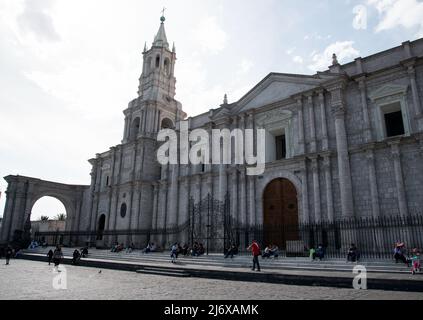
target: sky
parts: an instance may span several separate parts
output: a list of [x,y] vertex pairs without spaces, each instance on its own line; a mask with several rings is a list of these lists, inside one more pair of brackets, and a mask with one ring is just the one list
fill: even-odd
[[[18,174],[53,181],[74,184],[90,184],[90,166],[87,160],[121,142],[123,133],[124,117],[122,112],[130,101],[137,97],[138,79],[142,70],[142,52],[145,41],[149,48],[160,25],[161,9],[165,7],[167,41],[175,42],[177,57],[175,72],[177,80],[177,97],[190,117],[220,106],[226,92],[230,103],[238,100],[270,72],[310,74],[326,70],[331,63],[331,55],[336,52],[340,64],[400,45],[402,42],[423,37],[423,2],[419,0],[298,0],[294,1],[280,0],[164,0],[160,1],[126,0],[0,0],[0,177]],[[45,215],[54,216],[65,209],[57,200],[44,198],[33,207],[33,216]],[[4,210],[6,182],[0,178],[0,217]]]

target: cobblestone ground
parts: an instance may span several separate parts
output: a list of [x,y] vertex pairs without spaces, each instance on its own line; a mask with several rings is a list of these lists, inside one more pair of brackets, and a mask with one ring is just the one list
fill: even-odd
[[[423,300],[423,294],[406,292],[364,291],[318,287],[288,286],[289,285],[242,282],[189,278],[177,278],[138,274],[134,272],[103,270],[92,268],[69,266],[60,266],[62,273],[53,273],[52,268],[46,263],[23,260],[12,260],[10,265],[6,267],[4,258],[0,263],[0,299],[103,299],[107,300],[130,299],[138,299],[142,300],[157,299],[169,300],[174,299],[200,300],[215,299],[221,300],[246,299],[294,300],[303,299],[345,299],[349,300],[364,299],[394,299],[398,300],[419,299]],[[67,289],[63,290],[53,289],[53,279],[59,275],[63,279],[66,274]]]

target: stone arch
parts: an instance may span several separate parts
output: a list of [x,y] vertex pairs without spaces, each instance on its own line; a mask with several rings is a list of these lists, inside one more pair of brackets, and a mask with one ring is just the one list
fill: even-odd
[[161,129],[172,129],[174,128],[174,124],[172,120],[168,118],[163,118],[161,122]]
[[284,178],[288,180],[293,184],[295,188],[297,193],[298,203],[298,214],[300,221],[304,221],[302,186],[302,182],[295,174],[291,172],[286,170],[274,169],[267,169],[265,175],[257,179],[257,184],[256,189],[257,193],[256,198],[257,207],[256,205],[257,214],[256,218],[257,224],[263,225],[263,195],[265,190],[269,183],[276,179],[280,178]]
[[169,75],[170,73],[170,60],[167,58],[165,58],[164,61],[164,71],[166,75]]
[[6,203],[3,218],[0,240],[4,242],[12,241],[16,232],[21,232],[25,231],[25,225],[30,219],[31,211],[34,204],[43,197],[48,196],[55,198],[62,202],[66,210],[67,216],[66,231],[79,230],[80,214],[83,198],[84,191],[90,186],[74,185],[70,185],[47,181],[29,177],[19,176],[8,176],[4,178],[8,183],[8,187],[6,193]]
[[136,117],[132,122],[131,124],[129,138],[130,141],[136,140],[137,137],[139,132],[140,126],[140,117]]
[[106,215],[102,213],[98,219],[97,224],[97,235],[96,240],[103,240],[103,233],[105,229],[106,225]]

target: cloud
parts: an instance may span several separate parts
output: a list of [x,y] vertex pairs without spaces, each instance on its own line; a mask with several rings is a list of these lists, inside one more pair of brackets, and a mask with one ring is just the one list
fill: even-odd
[[217,21],[217,18],[213,16],[202,19],[195,32],[195,39],[200,45],[203,49],[208,51],[213,54],[217,54],[225,48],[228,38],[227,34],[220,26]]
[[353,47],[354,43],[353,41],[345,41],[343,42],[336,42],[330,45],[322,52],[318,52],[314,53],[311,58],[313,62],[307,67],[313,71],[318,71],[325,70],[331,63],[333,53],[337,54],[338,60],[340,63],[344,63],[347,60],[351,60],[360,55],[358,50]]
[[423,3],[416,0],[367,0],[368,5],[373,6],[379,13],[381,19],[375,29],[376,32],[386,31],[401,26],[408,29],[413,28],[418,28],[418,32],[415,36],[419,37],[423,36]]
[[240,72],[241,74],[245,74],[249,72],[254,65],[254,64],[251,60],[244,58],[241,62],[239,66],[240,68]]
[[54,27],[53,20],[49,13],[51,7],[50,2],[46,0],[40,1],[26,0],[24,5],[24,9],[22,13],[17,17],[17,22],[21,31],[25,33],[29,33],[34,35],[37,39],[41,41],[45,41],[56,42],[61,40],[61,38]]
[[293,58],[293,62],[297,63],[298,64],[302,64],[304,63],[304,59],[300,56],[294,56]]

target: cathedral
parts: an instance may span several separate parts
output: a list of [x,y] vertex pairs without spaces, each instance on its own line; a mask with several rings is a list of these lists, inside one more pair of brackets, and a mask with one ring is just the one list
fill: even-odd
[[[67,211],[65,243],[86,243],[99,247],[109,247],[116,242],[143,247],[150,241],[164,247],[175,241],[186,243],[194,240],[193,215],[208,210],[195,224],[206,229],[215,224],[230,224],[230,229],[262,227],[263,232],[272,227],[328,223],[348,219],[395,217],[407,218],[422,213],[423,201],[423,39],[405,42],[397,47],[341,65],[334,54],[332,63],[326,71],[310,75],[270,73],[238,101],[229,103],[226,95],[221,105],[203,114],[188,117],[179,101],[175,100],[175,79],[176,49],[170,47],[165,30],[165,18],[161,17],[160,27],[150,48],[144,47],[142,71],[139,81],[138,97],[130,102],[124,112],[124,129],[121,143],[89,160],[92,167],[90,185],[70,185],[21,176],[7,176],[8,190],[0,238],[2,242],[10,241],[26,228],[35,202],[43,196],[52,196],[62,201]],[[246,175],[247,166],[238,164],[216,165],[209,161],[199,164],[160,165],[157,159],[157,134],[162,129],[180,130],[181,121],[188,121],[189,130],[202,128],[209,132],[214,129],[265,129],[265,172],[258,176]],[[294,242],[305,244],[307,237],[293,231],[282,234],[269,233],[265,238],[284,249]],[[209,210],[211,202],[213,209],[225,215],[222,219]]]

